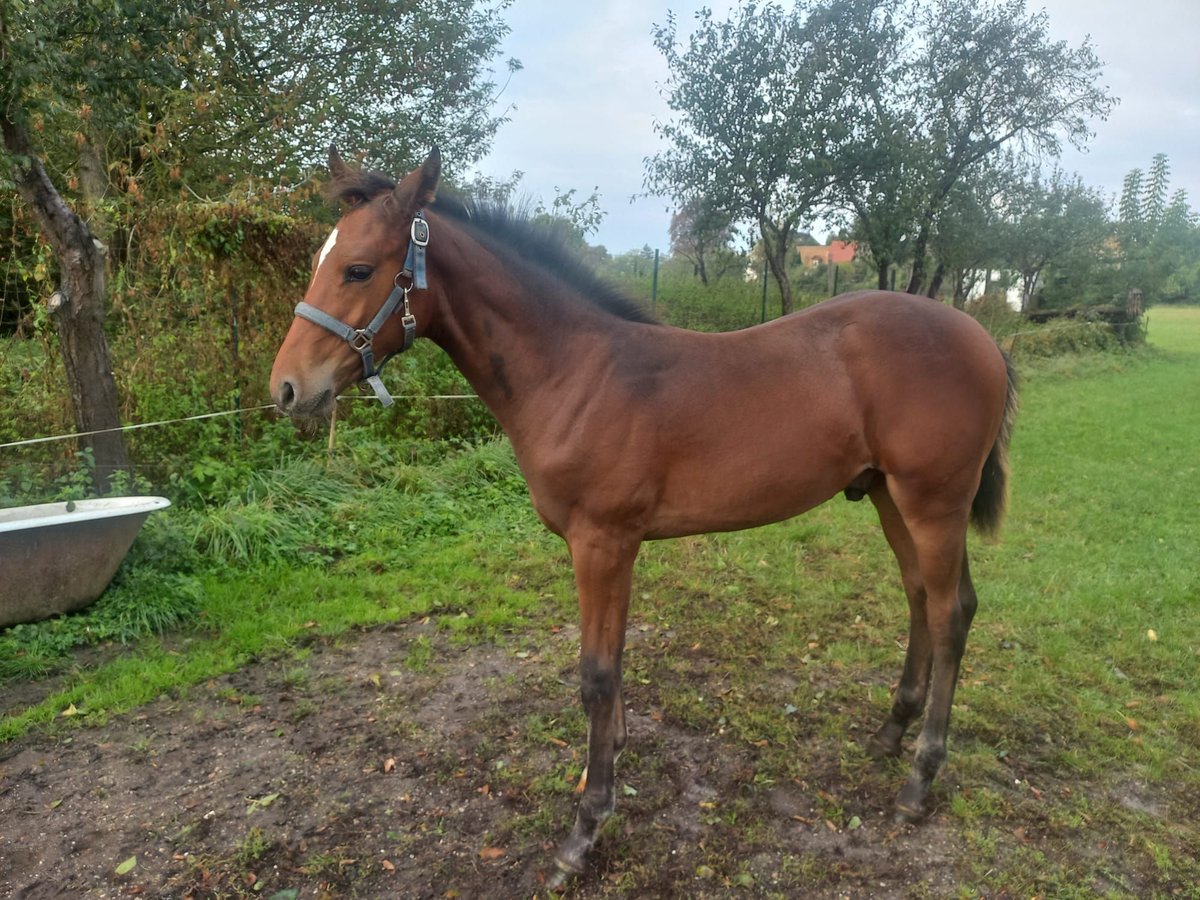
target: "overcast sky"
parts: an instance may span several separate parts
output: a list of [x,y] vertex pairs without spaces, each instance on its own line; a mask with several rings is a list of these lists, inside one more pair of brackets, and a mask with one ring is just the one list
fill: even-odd
[[[602,0],[593,4],[555,0],[517,0],[505,14],[512,30],[503,51],[524,63],[496,102],[511,119],[498,133],[491,153],[478,167],[484,175],[505,176],[517,169],[525,173],[519,191],[550,201],[559,190],[574,188],[584,198],[596,188],[606,215],[598,233],[589,239],[617,253],[647,245],[667,251],[670,213],[665,199],[629,200],[642,189],[643,159],[663,148],[652,124],[669,113],[657,89],[666,79],[666,68],[651,39],[652,24],[666,22],[667,10],[675,11],[681,35],[690,32],[696,8],[707,4],[721,18],[735,5],[726,0],[666,2],[659,0]],[[1106,66],[1103,81],[1120,101],[1107,122],[1095,122],[1095,136],[1084,155],[1067,148],[1062,167],[1079,173],[1087,183],[1115,197],[1127,172],[1136,166],[1146,170],[1155,152],[1170,156],[1173,188],[1185,188],[1193,210],[1200,210],[1200,0],[1027,0],[1028,10],[1046,9],[1052,36],[1077,46],[1088,33]]]

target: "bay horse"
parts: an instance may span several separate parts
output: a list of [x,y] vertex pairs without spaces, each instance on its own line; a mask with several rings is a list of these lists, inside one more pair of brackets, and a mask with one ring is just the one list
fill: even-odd
[[794,517],[843,491],[850,500],[870,497],[899,567],[910,613],[907,654],[889,714],[868,745],[873,756],[899,756],[906,727],[925,711],[911,770],[894,803],[898,818],[914,822],[923,815],[932,780],[945,759],[947,731],[960,664],[977,599],[968,568],[966,533],[970,521],[985,533],[997,531],[1007,502],[1007,448],[1017,401],[1012,367],[989,334],[968,315],[928,298],[877,290],[843,295],[766,324],[728,333],[699,333],[659,324],[519,214],[448,197],[434,204],[442,164],[437,150],[400,182],[346,165],[330,148],[331,191],[348,207],[313,262],[312,279],[274,362],[269,384],[278,409],[294,417],[328,416],[340,390],[365,379],[386,404],[391,400],[378,377],[376,358],[406,349],[417,336],[429,339],[446,351],[509,436],[539,519],[567,543],[575,575],[581,623],[581,697],[588,719],[586,782],[573,829],[556,851],[557,882],[582,871],[601,825],[614,808],[614,763],[627,738],[622,693],[622,657],[635,556],[644,540],[746,528]]

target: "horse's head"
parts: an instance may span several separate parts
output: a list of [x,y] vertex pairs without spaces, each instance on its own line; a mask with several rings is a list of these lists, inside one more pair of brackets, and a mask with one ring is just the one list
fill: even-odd
[[[275,359],[270,378],[271,395],[281,411],[295,417],[327,416],[339,391],[368,376],[387,355],[405,349],[417,332],[416,320],[409,316],[407,290],[423,272],[405,272],[411,241],[419,244],[424,223],[413,225],[420,210],[433,200],[440,174],[440,155],[434,149],[421,167],[392,188],[390,181],[347,167],[332,147],[329,162],[333,192],[349,205],[321,249],[313,256],[313,272],[305,297]],[[382,400],[391,402],[376,379],[373,383]]]

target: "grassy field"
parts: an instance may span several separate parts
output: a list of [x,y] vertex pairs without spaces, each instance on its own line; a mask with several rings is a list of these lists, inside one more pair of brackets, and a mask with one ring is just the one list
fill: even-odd
[[[1200,555],[1193,490],[1200,469],[1200,309],[1153,309],[1149,318],[1150,353],[1069,356],[1026,365],[1012,455],[1013,503],[1000,541],[972,543],[972,569],[982,602],[968,646],[951,732],[950,759],[934,790],[936,831],[954,850],[954,889],[926,889],[938,896],[1200,896]],[[192,581],[201,625],[83,658],[42,682],[9,682],[6,701],[0,741],[70,739],[131,709],[257,661],[300,657],[315,638],[352,640],[357,629],[399,620],[432,622],[439,639],[415,645],[413,667],[429,666],[434,647],[494,645],[525,653],[544,651],[547,634],[574,620],[574,603],[565,550],[533,518],[506,444],[498,443],[419,466],[381,461],[378,448],[345,446],[326,468],[298,462],[264,480],[257,505],[212,513],[219,521],[180,520],[171,528],[205,536],[203,550],[226,561],[220,571],[200,568]],[[742,793],[722,804],[719,828],[737,829],[737,840],[710,840],[698,868],[711,896],[743,888],[771,894],[739,857],[766,843],[748,816],[780,784],[810,789],[831,829],[852,829],[890,800],[904,770],[868,762],[858,740],[881,721],[903,658],[907,608],[871,506],[837,500],[795,521],[757,530],[646,545],[638,564],[627,662],[628,701],[688,735],[715,735],[752,755]],[[653,890],[656,839],[642,827],[632,836],[618,824],[604,832],[614,895]],[[780,884],[838,886],[840,862],[805,857],[781,865]],[[618,801],[634,808],[648,802],[656,762],[635,746],[622,761],[623,775],[643,787]],[[324,530],[315,550],[304,534],[280,535],[278,523],[298,510]],[[550,728],[552,740],[579,744],[584,726],[578,711]],[[34,628],[0,651],[35,657],[40,633]],[[333,485],[326,496],[295,496],[324,477]],[[570,649],[556,651],[558,666],[570,666]],[[524,722],[524,731],[547,731],[546,723]],[[906,894],[923,895],[919,875]],[[262,519],[263,504],[283,517]]]

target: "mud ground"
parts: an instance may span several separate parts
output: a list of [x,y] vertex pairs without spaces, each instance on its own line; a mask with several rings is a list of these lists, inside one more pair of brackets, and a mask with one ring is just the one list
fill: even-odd
[[[233,674],[156,701],[99,727],[59,728],[0,747],[0,896],[35,899],[88,897],[441,898],[545,896],[550,852],[572,823],[584,723],[576,698],[575,636],[569,627],[546,637],[546,649],[531,653],[493,645],[457,646],[428,626],[412,623],[313,643],[303,657],[261,661]],[[586,875],[567,888],[567,897],[709,897],[742,896],[866,897],[953,896],[966,849],[944,810],[917,827],[894,825],[890,813],[891,792],[901,779],[899,767],[858,790],[839,770],[835,748],[825,769],[784,784],[756,783],[755,746],[673,721],[655,706],[652,686],[626,685],[631,747],[618,764],[618,814],[607,823]],[[858,818],[852,829],[828,817],[829,802]]]

